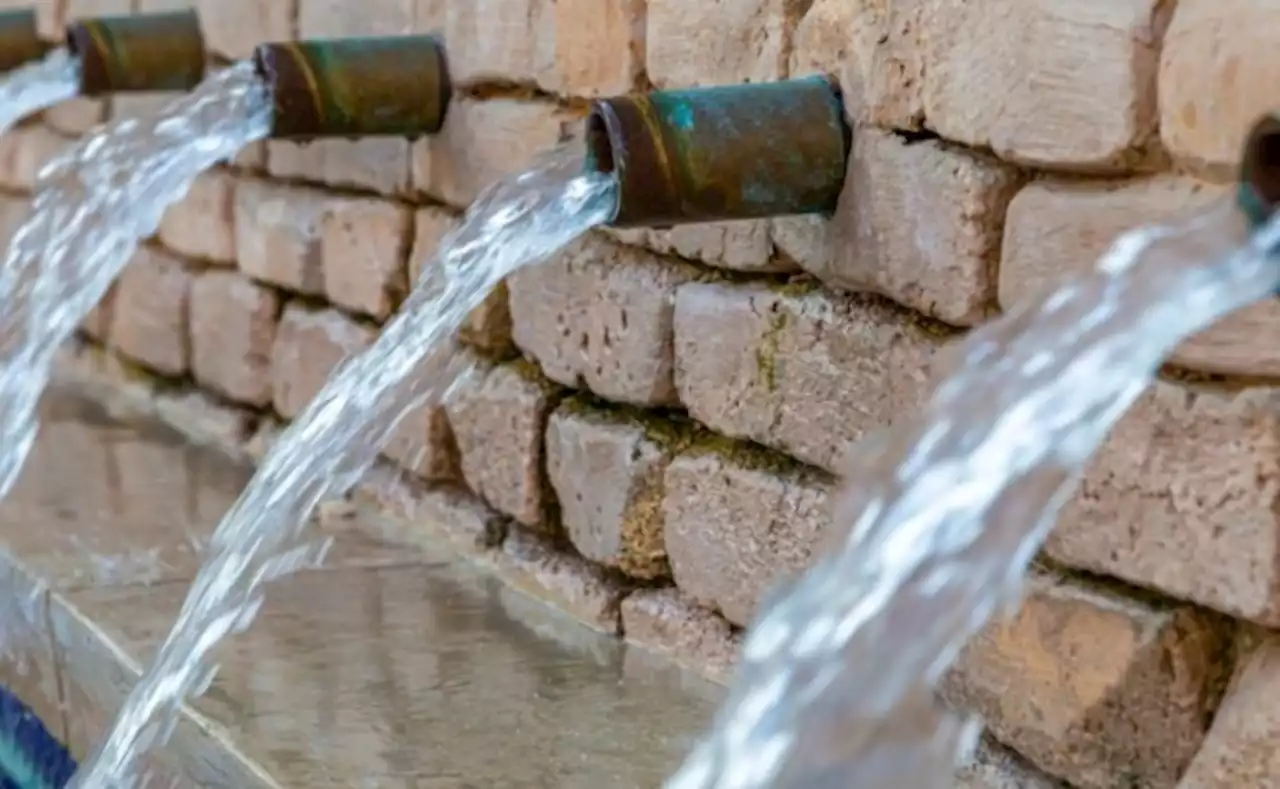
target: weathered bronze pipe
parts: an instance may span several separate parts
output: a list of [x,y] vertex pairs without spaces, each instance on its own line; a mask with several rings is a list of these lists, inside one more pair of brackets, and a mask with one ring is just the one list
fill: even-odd
[[31,10],[0,11],[0,72],[7,72],[43,56],[47,48],[38,33],[36,12]]
[[300,140],[337,137],[350,138],[381,136],[415,137],[437,133],[441,128],[453,93],[444,48],[435,36],[408,36],[302,41],[259,45],[253,55],[255,67],[267,86],[273,107],[272,138]]
[[80,95],[93,96],[125,92],[184,91],[193,88],[204,78],[207,58],[205,46],[197,15],[193,10],[166,13],[92,18],[71,22],[66,29],[66,44],[71,53],[82,61]]
[[586,138],[588,168],[618,176],[620,187],[619,205],[613,227],[664,227],[687,223],[833,212],[843,184],[851,136],[837,85],[822,76],[789,81],[657,92],[594,101],[588,116]]
[[1255,123],[1246,139],[1242,156],[1237,193],[1237,203],[1254,227],[1259,227],[1268,221],[1280,206],[1280,115],[1272,113],[1264,116]]

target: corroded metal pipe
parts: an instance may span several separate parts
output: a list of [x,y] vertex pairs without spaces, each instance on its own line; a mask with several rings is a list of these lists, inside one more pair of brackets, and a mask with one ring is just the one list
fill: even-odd
[[1239,182],[1237,189],[1237,203],[1255,227],[1259,227],[1270,219],[1280,205],[1280,115],[1272,113],[1265,116],[1256,122],[1246,140],[1241,162]]
[[400,136],[412,138],[440,131],[453,93],[444,48],[435,36],[408,36],[302,41],[259,45],[252,56],[257,70],[267,86],[273,107],[273,122],[270,137],[277,139],[308,139],[341,137]]
[[90,97],[123,92],[184,91],[193,88],[204,78],[207,58],[205,46],[196,11],[190,10],[167,13],[92,18],[71,22],[66,28],[66,44],[71,53],[82,60],[80,94]]
[[688,223],[831,212],[835,208],[844,180],[851,135],[837,85],[822,76],[781,82],[653,92],[594,101],[587,122],[587,167],[618,176],[620,187],[619,206],[613,227],[662,227]]
[[6,72],[43,56],[47,48],[38,33],[36,12],[31,10],[0,11],[0,72]]

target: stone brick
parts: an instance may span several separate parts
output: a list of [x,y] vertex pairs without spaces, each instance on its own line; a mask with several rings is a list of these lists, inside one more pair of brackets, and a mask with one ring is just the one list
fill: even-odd
[[514,273],[508,280],[515,343],[530,357],[537,361],[548,378],[570,387],[585,387],[606,399],[638,405],[674,405],[677,401],[673,372],[674,364],[672,322],[677,287],[698,275],[692,268],[660,260],[649,253],[611,243],[600,236],[588,236],[548,263]]
[[70,136],[79,136],[87,132],[104,121],[106,117],[107,103],[103,100],[78,97],[57,104],[44,112],[42,117],[48,127],[62,134]]
[[456,83],[513,83],[538,86],[547,91],[556,90],[556,18],[554,0],[479,0],[464,2],[446,2],[445,12],[444,39],[449,48],[450,70]]
[[320,254],[325,290],[328,300],[338,306],[379,319],[387,319],[407,291],[406,257],[409,249],[412,220],[411,211],[397,204],[377,199],[335,198],[321,221]]
[[646,61],[650,79],[659,88],[774,81],[787,76],[790,35],[799,21],[799,4],[785,0],[748,0],[731,3],[700,3],[683,0],[649,0],[646,38]]
[[323,220],[330,207],[330,197],[322,192],[245,179],[239,183],[235,192],[235,231],[237,259],[242,271],[254,278],[308,295],[319,296],[325,293],[321,249]]
[[410,142],[397,138],[370,138],[357,140],[330,139],[301,143],[289,141],[268,141],[266,165],[269,174],[275,177],[308,181],[335,187],[367,190],[386,195],[404,195],[410,190],[411,163]]
[[1164,40],[1159,71],[1160,132],[1165,146],[1176,159],[1223,179],[1233,178],[1245,136],[1257,117],[1276,110],[1268,89],[1280,79],[1280,65],[1272,55],[1270,32],[1280,25],[1280,9],[1273,4],[1254,0],[1183,0],[1179,2]]
[[734,221],[680,226],[665,230],[642,230],[638,240],[646,246],[661,253],[672,254],[721,268],[740,271],[785,273],[799,271],[799,267],[793,260],[775,255],[770,235],[770,224],[765,221]]
[[538,155],[571,137],[582,125],[581,115],[549,103],[500,98],[482,101],[459,96],[451,105],[442,131],[414,144],[414,189],[455,206],[469,205],[485,187],[506,176],[514,175],[532,164]]
[[188,336],[189,300],[193,275],[177,259],[149,247],[142,247],[119,277],[111,318],[109,345],[123,355],[163,375],[177,377],[188,372],[190,359]]
[[459,476],[457,449],[445,407],[436,403],[416,407],[404,416],[384,446],[383,455],[394,462],[405,471],[422,480],[433,482],[456,480]]
[[58,154],[66,150],[70,144],[68,140],[39,125],[27,125],[10,130],[0,137],[0,185],[16,191],[28,192],[34,187],[41,169]]
[[953,789],[1069,789],[1066,785],[1042,773],[1026,763],[1019,755],[995,743],[983,741],[979,745],[971,760],[958,772]]
[[1183,777],[1178,789],[1235,789],[1240,786],[1270,789],[1280,785],[1280,754],[1274,746],[1280,739],[1280,714],[1274,701],[1280,693],[1280,638],[1268,634],[1239,661],[1233,678],[1202,747]]
[[1114,594],[1032,574],[1022,608],[1012,619],[991,625],[971,641],[942,685],[948,702],[982,715],[994,736],[1048,772],[1084,789],[1172,789],[1201,743],[1220,694],[1231,633],[1219,620],[1189,607],[1154,606]]
[[445,404],[458,447],[462,473],[468,487],[483,497],[492,507],[529,527],[549,529],[555,525],[549,519],[552,507],[545,475],[543,439],[548,418],[558,399],[555,389],[522,362],[491,366],[475,358],[476,373],[463,381]]
[[[1066,281],[1089,271],[1117,236],[1135,226],[1173,219],[1193,210],[1206,208],[1228,190],[1173,176],[1162,176],[1108,185],[1042,182],[1029,185],[1012,200],[1006,224],[999,287],[1001,305],[1007,309],[1022,301],[1045,293]],[[1280,301],[1267,300],[1240,310],[1181,344],[1171,357],[1172,363],[1214,373],[1266,376],[1280,375],[1280,352],[1266,339],[1280,331]],[[1227,237],[1243,230],[1216,224],[1211,234]]]
[[592,97],[625,93],[637,87],[644,72],[646,0],[561,0],[557,0],[554,10],[557,81],[560,92],[568,95]]
[[741,638],[723,617],[691,603],[675,588],[638,590],[627,596],[621,603],[622,628],[628,642],[662,655],[717,682],[726,683],[734,668],[741,645]]
[[234,264],[236,260],[236,244],[234,220],[235,206],[234,201],[235,177],[225,170],[210,170],[197,177],[185,198],[171,207],[164,215],[159,230],[159,240],[169,248],[183,255],[215,263]]
[[412,31],[414,22],[415,0],[366,0],[355,5],[346,0],[300,0],[297,22],[298,37],[308,39],[353,36],[372,36],[403,35]]
[[922,324],[918,319],[874,297],[835,294],[821,289],[779,288],[764,284],[691,283],[679,290],[675,305],[675,381],[681,401],[695,419],[720,433],[777,448],[801,460],[838,473],[848,444],[911,413],[928,393],[929,369],[946,336]]
[[933,0],[925,21],[925,110],[928,126],[944,137],[973,146],[992,148],[998,156],[1035,166],[1107,172],[1130,169],[1141,161],[1157,132],[1156,80],[1161,38],[1174,4],[1155,0],[1083,0],[1071,3],[1042,0],[1012,4],[974,4],[956,0]]
[[282,301],[276,291],[259,285],[234,272],[214,270],[199,276],[192,286],[190,314],[191,330],[192,371],[197,382],[234,401],[257,407],[270,405],[272,398],[272,348],[275,341]]
[[636,577],[650,579],[668,574],[663,534],[662,503],[664,474],[682,439],[674,426],[663,424],[658,419],[605,411],[576,400],[564,404],[551,416],[546,435],[546,472],[560,504],[561,521],[571,541],[583,556]]
[[285,309],[271,351],[271,369],[272,399],[276,412],[287,419],[295,418],[319,392],[340,363],[349,356],[365,349],[376,337],[375,331],[333,310],[316,310],[297,304],[288,304]]
[[924,60],[921,17],[926,0],[814,0],[797,27],[790,61],[791,75],[800,76],[814,73],[836,75],[841,85],[846,111],[861,122],[881,127],[903,129],[919,129],[923,123]]
[[[85,17],[128,14],[133,10],[131,0],[43,0],[34,4],[37,14],[38,25],[40,34],[43,38],[60,42],[65,38],[65,28],[68,22]],[[26,7],[34,5],[27,2]]]
[[1077,495],[1066,505],[1046,547],[1049,555],[1064,563],[1108,574],[1272,626],[1280,625],[1280,463],[1280,413],[1276,409],[1276,390],[1256,388],[1233,394],[1193,389],[1158,381],[1116,426],[1090,465]]
[[691,600],[720,611],[731,623],[748,625],[762,597],[774,584],[808,567],[812,551],[830,525],[827,503],[831,481],[821,475],[760,450],[731,445],[694,450],[675,459],[667,469],[662,509],[666,548],[676,584]]
[[368,505],[390,518],[359,517],[359,529],[374,530],[376,537],[393,544],[426,544],[428,548],[436,548],[442,536],[456,549],[468,554],[479,554],[500,545],[507,531],[508,519],[491,509],[471,493],[457,486],[430,486],[419,480],[408,478],[397,469],[380,464],[353,490],[353,499],[358,504]]
[[293,40],[296,36],[296,21],[298,13],[298,0],[196,0],[206,44],[210,50],[229,59],[236,60],[248,57],[256,45],[264,41]]
[[619,606],[626,589],[597,566],[559,551],[542,537],[514,528],[506,539],[496,560],[496,570],[508,583],[536,598],[546,601],[594,629],[617,634],[619,627]]
[[112,315],[117,285],[113,283],[104,296],[86,316],[80,327],[83,334],[89,338],[102,343],[107,342],[112,322]]

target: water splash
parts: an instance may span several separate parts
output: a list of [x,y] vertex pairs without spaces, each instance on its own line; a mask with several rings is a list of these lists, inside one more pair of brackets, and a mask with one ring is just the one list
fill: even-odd
[[0,81],[0,135],[24,118],[72,98],[78,94],[80,78],[80,62],[64,48],[57,48],[50,51],[43,59],[23,65],[7,73]]
[[240,64],[212,76],[191,93],[174,101],[152,118],[128,118],[97,128],[41,171],[30,215],[15,233],[0,269],[0,414],[0,433],[5,451],[0,452],[0,498],[8,492],[16,480],[36,435],[38,400],[48,380],[56,351],[73,333],[100,300],[131,257],[140,240],[155,233],[165,209],[181,198],[199,173],[232,156],[250,142],[267,136],[271,115],[265,93],[250,64]]
[[133,781],[132,768],[137,758],[165,738],[181,701],[207,688],[214,674],[205,661],[221,639],[248,627],[260,604],[263,587],[272,580],[316,561],[324,546],[303,539],[309,515],[322,500],[348,490],[372,464],[402,415],[427,400],[439,402],[468,370],[453,340],[463,321],[509,272],[546,259],[590,228],[611,218],[616,206],[616,183],[606,175],[584,174],[580,156],[558,151],[534,169],[491,186],[473,203],[461,225],[443,240],[434,259],[427,263],[405,304],[371,347],[344,364],[279,440],[213,535],[207,560],[195,580],[176,622],[148,671],[131,693],[103,745],[76,777],[71,787],[122,786]]
[[972,333],[957,349],[958,367],[936,391],[917,424],[861,445],[835,520],[849,529],[813,568],[765,604],[744,645],[741,665],[714,729],[667,784],[668,789],[744,789],[796,787],[950,787],[956,759],[972,746],[978,727],[938,708],[932,689],[966,642],[1001,608],[1015,601],[1020,581],[1085,463],[1179,341],[1233,311],[1269,295],[1280,283],[1280,218],[1250,239],[1236,208],[1225,203],[1182,225],[1139,229],[1120,238],[1091,274]]

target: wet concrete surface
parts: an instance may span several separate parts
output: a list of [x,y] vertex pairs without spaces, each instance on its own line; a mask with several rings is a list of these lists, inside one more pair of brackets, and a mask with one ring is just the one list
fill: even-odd
[[[190,707],[157,768],[161,785],[457,788],[472,787],[657,787],[710,719],[719,689],[580,627],[559,613],[501,585],[476,566],[432,547],[391,545],[344,527],[323,569],[307,571],[275,584],[254,627],[227,644],[220,656],[221,674],[209,692]],[[141,667],[167,632],[199,564],[202,545],[248,478],[249,471],[215,452],[191,447],[163,427],[120,423],[70,393],[47,397],[42,435],[18,486],[0,506],[0,536],[14,557],[0,564],[0,594],[7,593],[0,619],[11,647],[0,679],[10,683],[81,753],[100,737]]]

